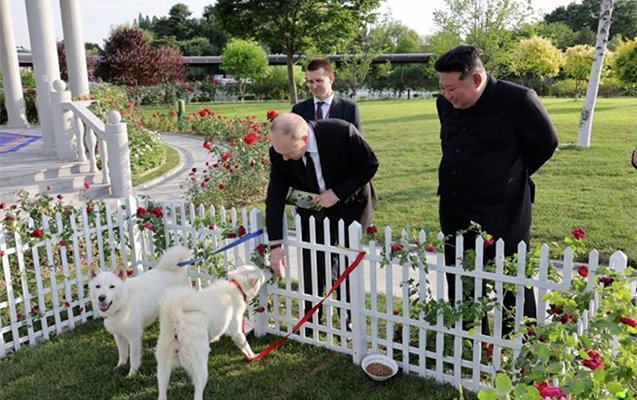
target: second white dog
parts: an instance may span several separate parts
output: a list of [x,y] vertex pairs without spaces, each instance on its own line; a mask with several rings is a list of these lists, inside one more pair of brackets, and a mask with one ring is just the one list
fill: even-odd
[[198,291],[188,288],[174,288],[167,291],[160,301],[160,333],[156,350],[159,400],[167,400],[167,390],[171,372],[176,367],[181,366],[185,368],[192,380],[195,390],[194,400],[203,400],[203,393],[208,377],[208,355],[210,351],[209,343],[217,341],[224,334],[228,334],[246,357],[253,358],[254,354],[247,341],[242,329],[242,323],[247,301],[256,296],[261,286],[272,277],[271,272],[262,270],[256,267],[246,265],[229,272],[228,279],[215,281],[210,286]]

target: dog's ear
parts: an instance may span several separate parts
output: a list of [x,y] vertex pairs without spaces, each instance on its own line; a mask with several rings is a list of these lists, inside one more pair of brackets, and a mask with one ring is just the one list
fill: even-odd
[[127,270],[124,264],[122,263],[120,263],[113,271],[113,272],[117,277],[123,281],[125,281],[128,276]]
[[255,274],[251,274],[248,278],[248,283],[250,288],[255,289],[257,289],[259,285],[260,281],[260,279],[259,275]]
[[98,264],[97,260],[93,260],[89,268],[89,272],[88,275],[89,281],[91,280],[101,273],[101,270]]

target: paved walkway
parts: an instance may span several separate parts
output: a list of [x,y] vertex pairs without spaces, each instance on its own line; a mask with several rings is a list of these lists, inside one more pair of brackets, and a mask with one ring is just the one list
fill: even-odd
[[135,195],[146,195],[154,199],[167,201],[184,199],[185,191],[179,187],[186,182],[193,167],[204,167],[206,162],[211,160],[210,154],[203,146],[203,137],[180,134],[163,133],[161,136],[162,141],[179,152],[180,160],[178,166],[164,175],[135,187],[134,192]]

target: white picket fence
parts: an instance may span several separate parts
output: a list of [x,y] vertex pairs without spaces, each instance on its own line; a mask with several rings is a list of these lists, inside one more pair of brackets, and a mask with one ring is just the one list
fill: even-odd
[[[385,228],[385,243],[361,244],[363,233],[358,223],[346,228],[341,220],[339,242],[344,243],[345,229],[349,234],[349,248],[317,244],[312,219],[310,243],[301,240],[301,220],[297,217],[294,230],[284,232],[284,245],[289,266],[281,280],[263,290],[258,301],[264,312],[249,312],[256,336],[271,334],[280,336],[287,334],[303,315],[304,301],[321,299],[314,284],[311,296],[303,292],[302,249],[311,249],[314,266],[317,250],[335,254],[340,258],[340,274],[360,251],[367,251],[363,261],[350,275],[351,303],[333,297],[325,300],[323,322],[315,316],[290,338],[351,355],[357,365],[369,353],[383,353],[395,359],[402,370],[475,390],[490,387],[497,371],[502,369],[502,354],[509,349],[514,358],[522,345],[521,339],[505,340],[498,335],[504,317],[498,308],[493,313],[494,328],[490,336],[481,335],[479,326],[472,335],[463,330],[461,319],[451,328],[444,327],[441,315],[435,324],[429,324],[415,310],[414,301],[446,299],[446,273],[474,278],[477,298],[482,296],[482,281],[494,281],[498,303],[502,300],[503,285],[508,282],[517,286],[515,327],[522,322],[523,287],[535,287],[540,325],[547,319],[547,304],[540,299],[549,291],[569,289],[575,267],[571,249],[565,250],[560,283],[549,282],[547,278],[550,262],[548,245],[542,245],[538,277],[525,278],[525,257],[519,257],[516,276],[504,276],[501,257],[505,245],[501,240],[496,243],[496,272],[492,273],[483,270],[483,241],[477,238],[475,270],[468,271],[460,265],[447,267],[442,253],[426,253],[426,265],[399,265],[398,260],[387,260],[390,264],[382,268],[384,246],[386,255],[391,253],[392,230]],[[141,232],[129,217],[143,201],[129,197],[125,208],[121,204],[98,211],[111,218],[97,218],[98,222],[88,228],[86,209],[83,213],[81,228],[74,226],[73,249],[58,246],[59,237],[39,241],[31,247],[26,239],[0,229],[0,241],[4,278],[0,283],[0,357],[61,333],[94,316],[87,287],[86,266],[96,257],[105,269],[113,268],[121,259],[139,275],[156,264],[154,243],[146,230]],[[209,250],[218,249],[236,239],[223,239],[221,229],[195,228],[197,217],[221,221],[221,226],[244,227],[248,233],[262,229],[262,216],[259,210],[243,211],[186,206],[181,202],[161,203],[167,243],[193,245],[207,238],[212,245]],[[260,243],[267,243],[267,233],[227,251],[222,261],[226,269],[249,262],[254,249]],[[206,286],[212,277],[202,262],[188,268],[195,287]],[[619,250],[610,258],[610,267],[620,272],[627,267],[627,257]],[[588,283],[592,287],[599,255],[594,249],[590,254]],[[481,343],[493,345],[492,359],[484,358]],[[463,241],[459,236],[456,245],[457,256],[462,257]],[[346,327],[346,310],[352,311],[351,331]],[[325,272],[328,289],[334,275],[328,267]],[[419,283],[418,293],[410,293],[410,280]],[[24,257],[32,253],[33,266],[27,269]],[[586,316],[578,322],[580,332],[586,328],[588,322]],[[45,228],[54,223],[62,224],[59,214],[56,219],[44,223]],[[462,287],[460,281],[456,288],[456,298],[461,299]],[[518,246],[519,254],[526,254],[526,246],[522,243]],[[422,244],[427,240],[425,232],[419,232],[419,239]],[[69,263],[69,250],[74,252],[74,263]],[[9,235],[15,240],[15,246],[8,247]],[[469,350],[465,347],[468,340],[476,344]],[[305,327],[313,328],[308,337],[305,333]],[[314,267],[313,282],[317,281]]]

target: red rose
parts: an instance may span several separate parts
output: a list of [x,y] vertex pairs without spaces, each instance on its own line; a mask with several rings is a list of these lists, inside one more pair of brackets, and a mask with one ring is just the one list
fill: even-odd
[[231,152],[227,152],[223,154],[221,158],[223,162],[225,162],[231,157],[232,153]]
[[200,186],[203,188],[207,187],[206,186],[205,182],[202,182]]
[[90,189],[90,184],[87,182],[85,182],[84,185],[85,189],[88,189],[86,190]]
[[38,310],[38,306],[36,305],[34,306],[32,306],[31,309],[31,313],[36,313]]
[[244,137],[244,143],[247,143],[245,144],[250,145],[256,142],[257,138],[257,136],[255,133],[251,132]]
[[563,310],[559,307],[553,304],[551,304],[549,305],[550,309],[550,312],[553,314],[558,314],[556,315],[562,314]]
[[147,211],[145,208],[141,207],[140,206],[137,210],[136,214],[138,218],[142,218],[146,213]]
[[1,204],[0,202],[0,209],[5,209],[6,207],[6,202],[2,202]]
[[570,322],[575,324],[576,322],[577,324],[577,320],[574,315],[568,314],[569,313],[565,313],[561,316],[560,321],[564,324],[568,323]]
[[259,307],[256,311],[259,313],[261,313],[265,311],[265,308],[263,307]]
[[215,225],[214,224],[210,224],[208,227],[208,229],[213,230],[215,229]]
[[67,245],[67,243],[63,240],[62,239],[59,243],[60,246],[62,247],[66,247]]
[[494,241],[494,239],[492,238],[490,238],[484,241],[484,247],[488,247],[492,245],[493,245]]
[[575,240],[584,240],[585,238],[585,232],[579,227],[578,226],[575,230],[571,231],[571,233],[573,236]]
[[628,325],[634,328],[635,327],[637,327],[637,322],[635,319],[627,317],[621,317],[620,320],[621,323]]
[[61,200],[63,199],[63,195],[59,194],[58,193],[57,197],[60,201]]
[[19,320],[23,319],[23,315],[20,313],[17,314],[17,319]]
[[224,190],[225,189],[225,185],[224,183],[220,183],[218,187],[219,187],[220,190]]
[[93,206],[90,204],[89,203],[86,207],[86,211],[87,213],[91,213],[93,210]]
[[236,144],[236,140],[234,139],[233,139],[230,141],[230,145],[233,146],[237,145]]
[[41,238],[43,234],[42,230],[41,230],[38,228],[36,228],[32,233],[32,237],[37,238]]
[[162,213],[161,209],[155,206],[155,207],[152,208],[150,212],[151,213],[157,218],[161,218],[162,217]]
[[260,244],[256,246],[256,250],[261,254],[263,254],[265,252],[266,248],[267,247],[263,244]]
[[267,119],[270,121],[272,121],[277,118],[279,114],[276,111],[272,110],[268,110],[267,113]]
[[134,270],[127,270],[127,276],[133,276],[134,274]]
[[151,223],[147,222],[142,225],[142,226],[147,229],[149,230],[153,230],[153,225]]
[[240,237],[241,236],[242,236],[246,234],[246,230],[243,226],[239,226],[237,230],[237,231]]
[[600,278],[600,284],[601,282],[604,286],[605,287],[611,285],[614,281],[615,280],[611,277],[604,277]]
[[238,236],[234,233],[229,233],[227,237],[228,238],[235,238]]
[[403,246],[398,244],[395,244],[391,246],[391,252],[393,253],[401,251],[403,248]]
[[580,275],[585,278],[589,276],[589,271],[587,267],[585,266],[579,266],[577,270],[579,274]]
[[429,252],[436,252],[436,247],[432,245],[429,245],[426,247],[426,251]]
[[4,250],[0,251],[0,257],[4,256],[5,254]]
[[219,167],[219,163],[216,163],[212,165],[214,169],[215,168],[218,168]]
[[377,233],[377,228],[373,225],[371,225],[367,227],[366,233],[369,234],[373,234]]
[[397,310],[393,310],[392,314],[396,316],[397,315],[399,315],[399,311]]
[[67,308],[71,306],[69,302],[67,301],[64,302],[66,308],[67,306]]
[[205,149],[210,150],[211,148],[211,146],[209,142],[208,141],[204,141],[203,146]]
[[10,206],[11,209],[15,209],[18,207],[16,206],[18,205],[14,204]]
[[584,349],[584,351],[586,351],[590,358],[587,360],[582,360],[582,364],[592,370],[595,370],[600,367],[604,368],[604,364],[600,357],[599,356],[598,352],[588,349]]

